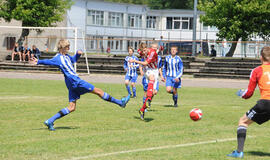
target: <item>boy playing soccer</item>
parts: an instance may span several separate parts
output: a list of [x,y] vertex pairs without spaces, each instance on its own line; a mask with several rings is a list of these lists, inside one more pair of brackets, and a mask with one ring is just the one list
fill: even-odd
[[136,89],[135,84],[137,81],[138,76],[137,71],[137,69],[139,65],[135,63],[130,63],[129,60],[132,59],[138,60],[138,58],[137,57],[133,55],[134,51],[134,49],[130,47],[129,46],[128,52],[129,50],[129,57],[128,55],[125,59],[124,66],[125,71],[127,72],[125,78],[125,82],[126,88],[128,92],[129,95],[131,95],[131,92],[129,84],[130,80],[131,82],[131,83],[133,95],[133,96],[131,97],[136,98]]
[[[146,103],[150,104],[152,100],[154,91],[154,88],[156,88],[158,80],[158,73],[159,75],[158,68],[158,56],[156,52],[158,47],[158,44],[155,43],[151,45],[151,49],[149,50],[147,54],[147,58],[144,62],[136,60],[131,60],[128,62],[134,62],[142,65],[147,67],[146,70],[146,74],[145,72],[146,77],[149,81],[147,89],[146,99],[142,107],[139,111],[140,116],[142,120],[144,120],[144,116],[145,110],[147,107]],[[143,52],[147,52],[148,49],[144,47]]]
[[177,91],[178,88],[181,88],[181,77],[183,74],[183,65],[182,61],[180,57],[176,55],[177,53],[177,49],[179,49],[175,46],[171,47],[171,55],[166,56],[165,59],[163,69],[163,74],[162,81],[166,82],[166,91],[174,96],[172,96],[174,103],[174,107],[177,107],[178,94]]
[[246,137],[246,135],[247,127],[254,122],[255,122],[260,125],[269,120],[270,118],[270,47],[268,46],[262,48],[260,58],[262,65],[259,66],[252,70],[248,87],[248,89],[244,90],[239,90],[237,93],[238,96],[242,98],[246,99],[250,98],[253,94],[256,87],[258,85],[260,92],[261,97],[259,101],[257,101],[257,104],[242,116],[239,120],[237,131],[237,137],[238,145],[237,150],[233,151],[232,153],[227,155],[227,156],[239,158],[243,158],[244,154],[243,152],[244,144]]
[[76,110],[76,102],[80,97],[80,95],[82,95],[86,93],[92,93],[97,95],[101,98],[107,101],[117,104],[121,107],[124,108],[128,102],[130,98],[130,95],[120,100],[116,99],[100,89],[95,87],[91,84],[79,78],[75,71],[73,67],[73,63],[75,63],[80,57],[83,52],[79,50],[74,56],[72,56],[68,55],[69,48],[70,44],[68,40],[63,39],[59,41],[58,45],[58,49],[59,53],[58,53],[51,59],[39,60],[35,58],[36,57],[31,58],[30,63],[36,65],[40,64],[47,65],[53,65],[59,67],[59,68],[62,72],[64,74],[65,80],[66,85],[69,91],[69,103],[68,107],[64,108],[61,110],[56,114],[44,122],[44,123],[48,128],[50,131],[54,131],[54,121]]

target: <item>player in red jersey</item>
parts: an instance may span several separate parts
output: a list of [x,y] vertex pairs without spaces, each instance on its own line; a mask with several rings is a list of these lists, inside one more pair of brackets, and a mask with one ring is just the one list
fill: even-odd
[[158,57],[157,53],[158,45],[157,43],[153,43],[150,49],[144,48],[143,47],[143,52],[147,52],[147,56],[145,61],[144,62],[135,60],[130,60],[131,64],[133,62],[146,66],[146,74],[145,72],[146,77],[149,81],[147,89],[146,99],[142,107],[139,111],[141,119],[144,120],[144,116],[145,110],[147,107],[147,102],[149,106],[151,102],[153,97],[154,87],[155,89],[158,81],[159,72],[158,69]]
[[246,131],[248,126],[254,122],[255,122],[260,125],[269,120],[270,118],[270,46],[267,46],[262,48],[260,58],[262,65],[259,66],[252,70],[248,87],[248,89],[244,90],[239,90],[236,94],[242,98],[246,99],[250,98],[253,94],[256,87],[258,85],[260,92],[261,97],[259,101],[257,101],[257,104],[242,116],[239,121],[237,132],[238,148],[230,154],[226,155],[232,157],[243,158],[244,154],[243,152],[244,144],[246,137]]

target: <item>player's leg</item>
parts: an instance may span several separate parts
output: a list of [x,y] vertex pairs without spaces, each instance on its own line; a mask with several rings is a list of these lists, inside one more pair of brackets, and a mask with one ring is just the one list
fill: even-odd
[[173,95],[174,107],[178,107],[178,103],[177,105],[178,101],[178,94],[177,89],[180,88],[181,88],[181,79],[179,79],[179,82],[175,82],[175,81],[174,79],[173,86]]
[[148,76],[149,81],[148,86],[146,93],[146,99],[141,109],[139,110],[142,112],[144,112],[147,107],[146,103],[151,102],[153,95],[153,89],[155,81],[155,78],[153,74],[152,74]]
[[133,98],[136,98],[136,86],[135,85],[137,81],[138,76],[136,75],[137,76],[133,76],[131,80],[132,91],[133,93]]
[[143,91],[144,89],[143,103],[143,105],[146,99],[146,95],[148,86],[148,81],[144,75],[142,79]]
[[129,95],[131,95],[131,92],[129,84],[131,77],[127,75],[125,77],[125,83],[126,89]]
[[120,100],[116,99],[113,97],[109,95],[109,94],[98,88],[94,88],[92,92],[90,92],[97,95],[104,100],[117,104],[122,107],[124,108],[128,102],[130,98],[130,94],[126,97],[125,97]]
[[270,105],[270,101],[268,100],[259,100],[256,105],[252,108],[244,115],[239,119],[239,122],[237,130],[237,139],[238,145],[237,150],[233,151],[230,155],[229,153],[228,156],[233,157],[243,158],[244,155],[243,150],[246,137],[246,135],[247,127],[254,122],[255,122],[260,125],[269,120],[270,118],[270,111],[269,107]]
[[[55,130],[54,126],[54,122],[58,119],[63,117],[72,112],[75,111],[76,107],[76,100],[70,102],[69,103],[68,107],[62,109],[57,113],[53,116],[44,122],[44,123],[48,128],[49,130],[53,131]],[[79,96],[77,95],[71,95],[74,96]],[[75,94],[73,93],[68,93],[71,94]]]

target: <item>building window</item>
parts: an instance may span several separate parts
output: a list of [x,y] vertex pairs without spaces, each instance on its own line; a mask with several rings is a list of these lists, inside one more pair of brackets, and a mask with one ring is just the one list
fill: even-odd
[[107,47],[111,49],[109,50],[116,51],[121,51],[123,48],[123,40],[115,38],[116,37],[108,37]]
[[104,12],[102,11],[88,10],[87,23],[89,25],[103,25],[104,23]]
[[147,16],[147,28],[151,28],[155,29],[156,27],[156,16]]
[[142,16],[141,15],[137,15],[129,14],[128,17],[128,26],[134,28],[141,28],[142,26]]
[[128,51],[128,47],[132,47],[135,51],[139,49],[139,44],[141,43],[140,39],[139,41],[133,40],[128,40],[127,43],[127,49]]
[[167,17],[167,24],[166,22],[167,29],[177,29],[186,30],[190,30],[194,27],[192,26],[193,24],[193,18],[191,17]]
[[99,49],[103,50],[104,49],[103,46],[103,37],[101,36],[88,36],[86,40],[86,49],[89,50]]
[[117,26],[118,27],[123,26],[123,13],[119,13],[111,12],[109,14],[109,26]]

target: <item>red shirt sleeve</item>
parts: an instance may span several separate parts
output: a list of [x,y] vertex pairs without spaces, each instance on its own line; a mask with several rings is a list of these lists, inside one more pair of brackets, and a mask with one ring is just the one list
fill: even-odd
[[260,66],[252,70],[251,75],[250,73],[250,78],[248,88],[242,96],[242,98],[246,99],[250,98],[253,94],[255,89],[262,74],[262,67]]

